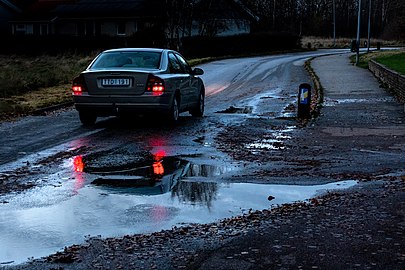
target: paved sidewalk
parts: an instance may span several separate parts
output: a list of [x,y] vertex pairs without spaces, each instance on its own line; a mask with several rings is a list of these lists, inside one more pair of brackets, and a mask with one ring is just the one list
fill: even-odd
[[318,76],[324,89],[325,101],[325,108],[322,109],[322,116],[316,121],[320,124],[328,125],[335,124],[342,126],[357,127],[375,127],[390,126],[394,125],[401,129],[404,128],[404,117],[401,104],[397,103],[394,98],[383,89],[376,78],[368,70],[353,66],[350,62],[348,53],[341,55],[335,55],[316,58],[311,64],[315,72]]

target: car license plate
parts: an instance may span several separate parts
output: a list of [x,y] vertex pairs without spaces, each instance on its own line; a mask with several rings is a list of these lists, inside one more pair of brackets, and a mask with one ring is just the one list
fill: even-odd
[[102,85],[105,86],[129,86],[130,84],[130,79],[122,78],[105,78],[107,79],[102,79]]

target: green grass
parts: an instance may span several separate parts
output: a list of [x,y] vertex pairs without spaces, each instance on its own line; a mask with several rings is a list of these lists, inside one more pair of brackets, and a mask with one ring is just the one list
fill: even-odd
[[72,79],[80,73],[89,63],[93,57],[73,54],[63,54],[65,55],[48,56],[50,55],[30,56],[4,55],[0,55],[0,98],[8,98],[12,96],[19,95],[29,92],[37,91],[41,88],[53,87],[64,84],[70,83]]
[[95,55],[64,54],[58,55],[42,55],[34,56],[12,55],[0,55],[0,119],[7,119],[22,115],[28,114],[38,109],[67,102],[72,100],[71,96],[70,85],[73,78],[86,68]]
[[[357,66],[361,68],[368,69],[368,63],[371,58],[369,56],[371,55],[367,54],[362,54],[358,56],[360,57],[359,58],[358,65]],[[356,62],[356,55],[353,55],[350,57],[351,63],[355,64]]]
[[[301,41],[303,48],[310,48],[308,47],[315,48],[351,48],[351,43],[353,38],[345,37],[338,37],[334,40],[330,38],[311,36],[303,36]],[[371,47],[376,47],[378,41],[383,47],[392,46],[404,46],[403,42],[399,41],[395,41],[376,39],[371,39],[370,42]],[[362,38],[361,43],[365,40]]]
[[[369,53],[360,54],[358,66],[362,68],[368,69],[368,62],[373,59],[382,64],[386,66],[390,69],[394,70],[404,75],[405,67],[405,54],[404,50],[392,50],[388,51],[373,51]],[[354,64],[356,60],[356,55],[352,55],[350,58],[352,63]]]
[[390,69],[395,71],[403,75],[405,75],[405,52],[400,53],[386,56],[375,57],[375,61],[384,65]]

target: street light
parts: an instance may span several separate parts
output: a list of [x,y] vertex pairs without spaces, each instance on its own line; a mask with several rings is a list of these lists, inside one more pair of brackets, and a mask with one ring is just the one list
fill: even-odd
[[367,53],[369,53],[370,47],[370,39],[371,23],[371,0],[369,0],[369,7],[368,22],[368,36],[367,49]]
[[357,44],[356,53],[356,66],[358,65],[359,61],[359,56],[360,38],[360,30],[361,12],[361,0],[359,0],[358,3],[358,20],[357,29],[357,33],[356,46]]
[[335,5],[335,0],[333,0],[333,41],[334,39],[333,44],[334,49],[336,46],[336,20]]

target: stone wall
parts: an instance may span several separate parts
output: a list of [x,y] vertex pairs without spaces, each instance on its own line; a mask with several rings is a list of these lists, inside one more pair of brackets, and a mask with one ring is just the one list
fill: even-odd
[[379,79],[385,84],[386,84],[393,93],[399,100],[401,102],[405,102],[405,76],[401,75],[400,74],[385,67],[384,65],[380,64],[373,60],[372,60],[370,61],[369,62],[369,70]]

